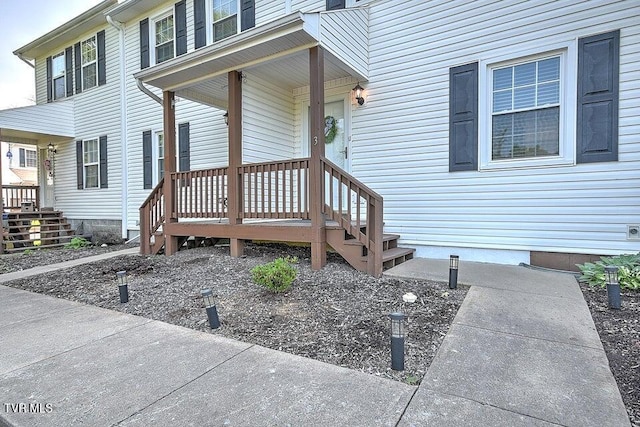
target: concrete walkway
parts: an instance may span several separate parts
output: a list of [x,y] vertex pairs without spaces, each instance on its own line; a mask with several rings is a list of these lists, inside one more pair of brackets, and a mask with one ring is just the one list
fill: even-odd
[[[629,426],[629,420],[589,310],[573,275],[534,270],[523,267],[461,262],[458,281],[472,286],[425,377],[402,419],[400,426],[442,425],[447,426],[504,426],[525,425],[548,426]],[[414,259],[386,272],[390,276],[448,281],[448,260]]]
[[[501,426],[526,425],[629,426],[627,415],[581,292],[572,276],[536,271],[524,268],[461,262],[460,282],[473,285],[424,380],[419,388],[308,359],[156,321],[19,290],[0,285],[0,426],[145,425],[170,426],[199,425],[261,426],[266,425],[341,426]],[[447,262],[416,259],[388,271],[389,275],[447,280]],[[0,282],[92,261],[85,259],[0,276]],[[123,254],[114,252],[97,256],[102,259]]]

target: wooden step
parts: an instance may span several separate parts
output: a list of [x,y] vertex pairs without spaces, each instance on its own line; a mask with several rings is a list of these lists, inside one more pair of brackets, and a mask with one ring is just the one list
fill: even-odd
[[415,254],[415,249],[409,248],[396,247],[391,249],[385,250],[382,255],[383,267],[384,269],[391,268],[413,258],[414,252]]

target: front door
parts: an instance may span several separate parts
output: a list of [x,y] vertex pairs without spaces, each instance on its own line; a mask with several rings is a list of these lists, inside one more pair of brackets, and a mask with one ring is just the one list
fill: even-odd
[[41,159],[38,170],[39,170],[39,183],[41,195],[39,201],[40,207],[47,207],[54,208],[54,192],[55,154],[49,153],[47,149],[39,149],[39,159]]

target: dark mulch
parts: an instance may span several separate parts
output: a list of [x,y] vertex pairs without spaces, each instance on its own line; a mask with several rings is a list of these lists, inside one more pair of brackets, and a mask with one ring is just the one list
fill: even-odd
[[612,372],[616,380],[632,424],[640,427],[640,292],[622,292],[622,306],[620,310],[613,310],[609,309],[606,289],[589,287],[585,284],[580,284],[583,294],[588,305],[608,358]]
[[[216,296],[222,327],[213,333],[384,377],[416,384],[423,378],[466,293],[466,289],[449,290],[446,284],[435,282],[386,278],[377,279],[356,271],[337,256],[330,254],[328,265],[320,271],[311,271],[309,248],[275,245],[249,245],[243,258],[230,258],[228,247],[212,247],[184,250],[171,257],[126,256],[8,283],[11,286],[159,320],[203,331],[209,331],[200,291],[204,288],[211,288]],[[284,294],[273,294],[251,282],[250,268],[285,255],[299,256],[298,276],[291,289]],[[389,312],[402,311],[409,315],[405,371],[398,372],[390,370]],[[117,270],[127,270],[129,274],[130,303],[119,304],[115,275]],[[402,295],[411,291],[419,297],[417,303],[407,304],[402,301]]]

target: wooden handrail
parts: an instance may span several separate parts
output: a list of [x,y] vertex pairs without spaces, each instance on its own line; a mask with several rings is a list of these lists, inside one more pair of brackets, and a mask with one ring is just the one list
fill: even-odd
[[309,174],[309,158],[300,158],[268,162],[245,164],[237,167],[238,179],[243,196],[241,205],[238,211],[240,218],[286,218],[309,219],[309,203],[308,196]]
[[5,209],[20,209],[23,202],[33,202],[35,210],[38,210],[40,206],[40,186],[13,185],[2,185],[2,198]]
[[368,261],[367,266],[369,274],[378,277],[382,274],[383,230],[383,197],[324,157],[320,157],[322,176],[322,213],[335,221],[348,233],[353,236],[366,247]]
[[139,209],[140,215],[140,241],[142,254],[151,254],[151,238],[154,234],[163,224],[165,220],[164,205],[164,177],[160,181],[145,200]]

